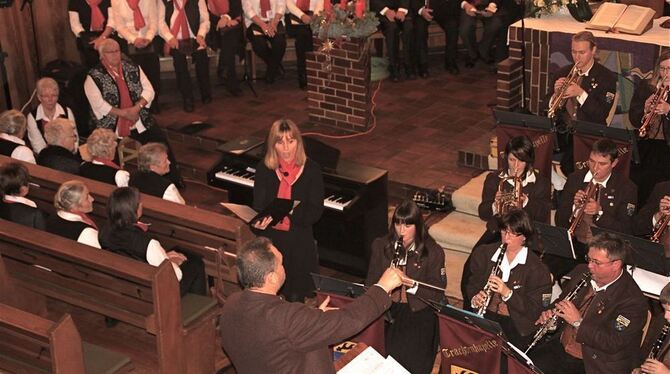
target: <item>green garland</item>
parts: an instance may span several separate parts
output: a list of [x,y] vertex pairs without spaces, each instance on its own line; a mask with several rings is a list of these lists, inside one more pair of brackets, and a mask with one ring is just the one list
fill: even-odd
[[314,35],[322,40],[331,39],[338,39],[342,38],[347,39],[361,39],[366,38],[376,32],[380,22],[374,12],[365,12],[362,19],[354,17],[354,3],[352,0],[344,11],[337,5],[333,5],[332,12],[322,12],[312,18],[310,25]]

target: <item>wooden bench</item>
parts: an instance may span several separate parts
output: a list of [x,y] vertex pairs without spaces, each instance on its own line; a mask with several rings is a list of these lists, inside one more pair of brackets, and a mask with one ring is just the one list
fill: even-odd
[[179,285],[172,266],[167,260],[157,267],[106,251],[81,244],[65,238],[0,219],[0,250],[8,273],[18,286],[42,296],[44,306],[47,297],[124,322],[142,329],[155,337],[157,362],[161,373],[212,373],[215,369],[215,352],[216,346],[215,323],[219,313],[216,301],[210,297],[188,294],[180,298]]
[[83,373],[96,374],[126,372],[131,371],[130,359],[126,356],[86,342],[82,342],[78,331],[70,315],[66,313],[59,321],[54,322],[5,304],[0,304],[0,367],[0,371],[35,373]]
[[[215,280],[215,284],[226,296],[238,289],[234,258],[226,254],[235,254],[242,244],[254,237],[246,223],[236,218],[189,206],[177,204],[150,195],[142,194],[143,213],[142,221],[151,224],[150,232],[167,249],[176,249],[201,256],[205,263],[206,273]],[[107,184],[33,164],[24,163],[29,171],[32,183],[28,197],[34,200],[41,209],[54,214],[53,198],[60,185],[67,180],[77,179],[85,182],[95,200],[92,217],[100,226],[107,221],[106,205],[109,197],[116,187]],[[0,155],[0,164],[16,160]]]

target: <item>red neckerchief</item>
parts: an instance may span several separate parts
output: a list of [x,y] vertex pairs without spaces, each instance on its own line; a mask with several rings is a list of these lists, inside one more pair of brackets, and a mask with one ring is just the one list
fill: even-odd
[[208,8],[213,15],[220,17],[228,13],[229,11],[229,0],[209,0],[208,3]]
[[146,24],[145,25],[145,20],[139,8],[139,1],[141,0],[127,0],[127,3],[130,8],[133,12],[134,22],[134,26],[137,31],[141,30]]
[[113,168],[117,170],[121,170],[121,167],[117,165],[117,164],[110,160],[93,157],[92,160],[93,161],[101,163],[109,167]]
[[[280,180],[277,196],[278,198],[291,199],[292,189],[292,185],[298,178],[302,170],[302,166],[297,165],[294,160],[289,162],[284,161],[283,159],[279,159],[279,168],[275,171]],[[290,229],[290,219],[287,215],[278,223],[273,227],[278,230],[287,231]]]
[[271,10],[271,7],[270,0],[260,0],[261,18],[268,18],[268,14]]
[[190,35],[186,13],[185,9],[188,3],[188,0],[183,0],[183,3],[181,7],[178,5],[178,1],[174,0],[172,2],[174,6],[174,9],[177,13],[174,23],[172,26],[170,31],[175,38],[178,38],[179,33],[181,33],[181,40],[190,39]]
[[[310,9],[310,0],[297,0],[297,7],[304,12],[309,11]],[[324,0],[327,1],[329,0]]]
[[[116,83],[119,94],[120,103],[118,108],[123,109],[131,107],[134,105],[130,96],[129,88],[128,87],[123,74],[123,65],[121,62],[119,65],[118,71],[114,70],[112,67],[105,63],[103,64]],[[130,129],[134,123],[130,120],[119,116],[117,119],[117,132],[120,137],[126,137],[130,135]]]
[[96,224],[86,213],[70,211],[69,213],[76,215],[80,217],[82,222],[88,225],[97,230],[98,230],[98,228]]
[[138,221],[133,225],[138,228],[144,232],[148,232],[150,226],[151,225],[140,221]]
[[103,27],[105,20],[105,18],[99,7],[102,0],[86,0],[86,1],[91,9],[91,26],[90,24],[91,31],[103,31]]

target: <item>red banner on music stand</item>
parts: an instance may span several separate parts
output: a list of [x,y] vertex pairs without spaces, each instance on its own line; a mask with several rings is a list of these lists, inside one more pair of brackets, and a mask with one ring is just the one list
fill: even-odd
[[459,373],[490,374],[500,373],[501,347],[503,343],[499,337],[479,328],[457,320],[448,316],[438,313],[441,355],[441,374]]
[[[357,342],[362,342],[372,347],[379,352],[382,356],[386,356],[385,351],[385,345],[384,320],[383,316],[380,316],[358,334],[345,340]],[[329,306],[338,308],[343,307],[350,303],[353,299],[349,297],[339,295],[330,293],[326,293],[317,291],[317,300],[320,305],[325,300],[326,296],[330,296]]]
[[510,139],[517,136],[527,136],[533,144],[535,152],[535,159],[533,167],[538,170],[541,175],[547,178],[551,178],[551,167],[554,144],[554,139],[551,133],[545,130],[541,130],[527,127],[515,126],[510,126],[502,124],[497,124],[496,130],[498,153],[498,165],[501,170],[507,163],[505,159],[505,148]]
[[[580,169],[588,166],[587,162],[589,158],[593,143],[602,138],[597,136],[575,133],[573,136],[574,150],[575,170]],[[614,169],[616,172],[628,178],[629,174],[632,154],[632,147],[631,142],[610,138],[616,145],[618,150],[618,163]]]

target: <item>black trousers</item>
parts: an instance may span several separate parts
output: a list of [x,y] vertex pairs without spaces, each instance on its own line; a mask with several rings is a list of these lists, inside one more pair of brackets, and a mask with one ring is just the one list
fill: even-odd
[[[397,67],[401,62],[412,67],[412,45],[414,42],[414,26],[413,15],[408,13],[403,22],[395,20],[390,21],[384,16],[379,16],[381,30],[384,35],[388,54],[389,63],[390,67]],[[402,38],[403,48],[402,61],[400,61],[399,53],[401,36],[402,31]]]
[[122,51],[135,63],[141,67],[153,87],[155,94],[154,102],[157,102],[158,98],[160,95],[160,65],[158,51],[160,47],[158,42],[154,39],[147,47],[140,49],[135,48],[133,45],[129,45],[125,40],[119,43]]
[[235,57],[239,50],[242,44],[243,36],[242,25],[232,28],[219,29],[219,57],[217,71],[218,78],[225,78],[226,85],[228,89],[236,90],[239,86],[239,81],[236,72],[236,64]]
[[[178,87],[183,99],[192,101],[193,97],[191,77],[188,68],[188,64],[186,58],[186,54],[177,49],[171,49],[170,53],[173,58],[173,64],[177,80]],[[211,97],[211,91],[209,79],[209,60],[206,49],[199,49],[190,54],[195,65],[196,75],[202,99]]]
[[205,270],[203,260],[198,256],[189,254],[186,261],[183,262],[180,266],[182,273],[182,278],[180,282],[180,295],[182,296],[188,293],[192,293],[200,295],[207,295],[207,286]]
[[[469,62],[475,62],[480,55],[487,62],[490,58],[488,51],[490,50],[493,37],[497,31],[496,28],[500,27],[501,23],[492,21],[494,17],[489,17],[471,16],[467,15],[465,11],[461,11],[461,14],[459,22],[459,34],[467,51],[467,58]],[[484,32],[481,41],[477,44],[475,31],[478,20],[482,21],[484,28]]]
[[283,24],[279,23],[277,27],[277,32],[274,37],[270,37],[264,34],[258,25],[254,24],[247,28],[247,39],[251,42],[253,51],[264,61],[267,66],[266,79],[271,81],[275,78],[284,55],[286,47],[286,36]]
[[312,31],[310,26],[302,24],[300,25],[291,25],[287,26],[287,32],[289,36],[295,38],[295,47],[297,59],[297,65],[298,77],[306,77],[306,53],[313,51]]
[[[456,62],[458,38],[458,17],[447,13],[445,6],[433,8],[433,19],[442,29],[445,33],[445,59],[444,61],[445,67],[455,66]],[[428,63],[428,29],[430,22],[419,15],[415,15],[415,37],[417,49],[418,61],[418,65],[420,69],[427,69]]]
[[178,167],[176,159],[166,136],[157,125],[155,125],[148,128],[144,132],[140,133],[135,129],[131,131],[130,137],[143,145],[151,142],[155,142],[164,144],[167,146],[168,156],[170,163],[170,172],[166,175],[176,186],[180,186],[183,182],[180,171]]
[[585,372],[583,361],[572,356],[566,353],[564,348],[560,341],[560,332],[557,332],[550,340],[540,344],[534,348],[529,352],[529,356],[535,365],[546,374],[584,374]]

